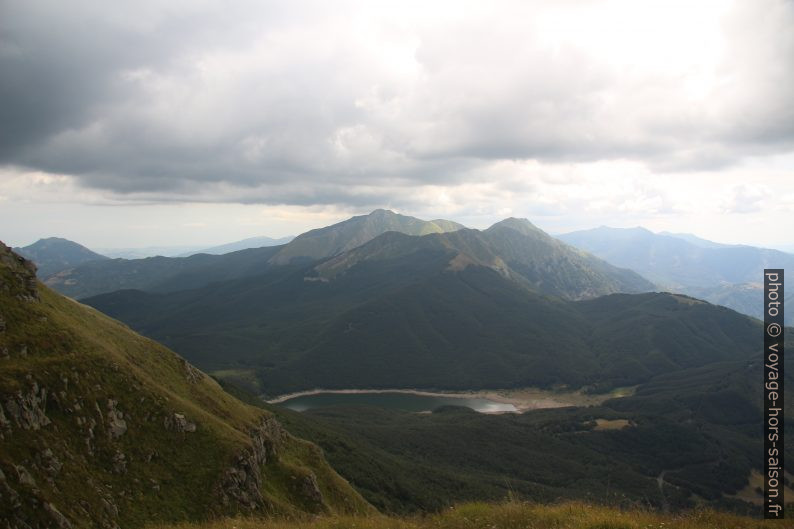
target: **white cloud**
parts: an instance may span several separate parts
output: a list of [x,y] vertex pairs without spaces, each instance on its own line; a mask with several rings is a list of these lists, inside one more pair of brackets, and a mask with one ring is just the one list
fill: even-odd
[[[720,216],[763,216],[758,189],[769,189],[776,213],[791,216],[794,190],[780,179],[792,171],[794,143],[794,4],[780,0],[649,1],[607,0],[553,2],[258,2],[143,2],[125,3],[7,1],[0,25],[0,117],[5,126],[0,135],[0,196],[30,204],[161,205],[186,204],[181,210],[249,211],[257,204],[276,215],[300,215],[319,221],[386,206],[419,215],[456,217],[480,226],[508,213],[539,218],[558,231],[587,224],[706,222],[707,229],[731,225]],[[44,22],[58,17],[57,28]]]

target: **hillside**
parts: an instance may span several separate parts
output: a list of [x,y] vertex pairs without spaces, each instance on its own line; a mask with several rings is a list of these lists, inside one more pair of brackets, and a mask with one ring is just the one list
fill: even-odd
[[328,466],[317,447],[288,434],[269,412],[243,404],[222,390],[218,384],[171,351],[90,308],[63,297],[36,282],[33,265],[0,245],[0,436],[0,512],[11,527],[139,527],[155,521],[197,520],[219,515],[311,512],[324,513],[367,512],[370,508],[353,489]]
[[391,211],[379,209],[367,215],[357,216],[336,224],[301,234],[279,251],[270,261],[275,264],[287,264],[294,260],[317,260],[337,255],[362,245],[382,234],[390,231],[419,236],[434,233],[442,233],[455,231],[465,227],[457,223],[441,219],[429,221],[424,221],[413,217],[397,214]]
[[[540,287],[578,300],[583,291],[566,288],[611,288],[609,281],[587,283],[590,278],[606,278],[595,269],[578,267],[589,259],[557,242],[547,256],[502,241],[535,241],[511,227],[499,227],[483,232],[469,230],[415,237],[389,232],[353,250],[316,265],[294,266],[288,273],[275,266],[258,276],[167,294],[125,291],[89,298],[86,302],[173,348],[204,369],[261,393],[276,394],[311,388],[416,387],[458,389],[566,384],[575,386],[594,385],[605,388],[639,383],[658,373],[724,359],[745,358],[757,345],[757,324],[729,310],[665,294],[644,294],[624,299],[637,301],[638,312],[624,311],[618,303],[607,303],[593,311],[586,302],[579,304],[536,292]],[[594,316],[616,329],[615,336],[597,332]],[[499,243],[512,250],[503,260],[496,252]],[[668,337],[670,330],[680,331],[678,342]],[[615,273],[624,272],[604,264]]]
[[[633,270],[665,289],[690,295],[718,304],[723,305],[753,317],[762,318],[763,268],[783,268],[794,273],[794,255],[775,250],[735,245],[723,245],[684,234],[655,234],[643,228],[624,229],[601,227],[594,229],[570,233],[559,236],[561,240],[591,253],[615,265]],[[794,314],[791,310],[786,316],[786,324],[794,324]],[[794,292],[789,291],[786,299],[794,302]]]
[[34,262],[38,268],[38,274],[39,278],[45,278],[57,272],[89,262],[108,260],[106,256],[98,254],[79,244],[62,238],[53,237],[41,239],[34,243],[25,247],[13,249],[19,254]]

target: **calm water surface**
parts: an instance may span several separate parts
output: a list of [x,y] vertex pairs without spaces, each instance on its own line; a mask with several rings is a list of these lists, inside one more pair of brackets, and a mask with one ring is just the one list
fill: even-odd
[[300,396],[282,402],[278,405],[300,412],[317,408],[336,406],[372,406],[414,412],[422,412],[431,411],[439,407],[450,405],[467,407],[481,413],[496,412],[513,412],[518,410],[511,404],[502,403],[483,398],[473,398],[446,396],[431,396],[394,392],[385,392],[381,393],[322,393]]

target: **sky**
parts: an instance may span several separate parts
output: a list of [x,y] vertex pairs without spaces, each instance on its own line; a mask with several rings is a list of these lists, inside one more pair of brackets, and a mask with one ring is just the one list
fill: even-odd
[[292,235],[382,207],[426,219],[447,218],[480,229],[507,216],[524,217],[553,234],[606,225],[693,233],[715,241],[777,247],[794,245],[794,4],[791,0],[639,1],[350,1],[184,0],[136,2],[0,0],[0,241],[23,246],[43,237],[62,236],[94,248],[218,244],[248,237]]

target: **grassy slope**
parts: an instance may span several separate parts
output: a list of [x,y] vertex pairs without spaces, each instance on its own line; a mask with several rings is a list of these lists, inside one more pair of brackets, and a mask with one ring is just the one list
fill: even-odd
[[156,529],[271,529],[340,529],[344,528],[377,529],[569,529],[765,529],[794,527],[793,520],[765,521],[705,510],[700,510],[685,514],[669,515],[640,510],[621,510],[578,503],[564,503],[556,505],[539,505],[516,502],[499,504],[474,503],[459,505],[432,516],[399,518],[378,516],[374,517],[328,517],[311,520],[269,520],[235,519],[206,524],[197,524],[161,527]]
[[[0,336],[0,350],[9,354],[0,361],[0,401],[5,407],[5,420],[0,420],[0,466],[4,479],[0,479],[0,511],[23,520],[42,521],[49,517],[42,505],[48,503],[78,525],[98,525],[118,523],[125,527],[135,527],[152,520],[200,519],[213,514],[240,512],[239,503],[224,505],[219,498],[221,477],[251,445],[250,431],[260,427],[271,414],[242,403],[169,350],[88,307],[61,296],[39,284],[39,301],[19,299],[24,293],[17,270],[0,262],[0,314],[5,324]],[[263,498],[256,509],[287,513],[300,509],[332,511],[367,510],[367,504],[327,465],[317,447],[288,435],[282,439],[273,438],[275,457],[270,457],[261,470],[264,477]],[[312,472],[317,478],[324,504],[307,505],[296,483]],[[13,418],[11,402],[40,410],[46,418],[34,425]],[[195,432],[182,432],[167,428],[164,421],[178,412],[196,425]],[[110,434],[111,408],[121,412],[127,430],[117,437]],[[30,473],[33,483],[23,478]]]

